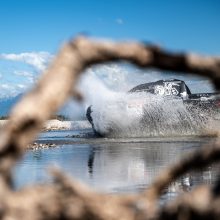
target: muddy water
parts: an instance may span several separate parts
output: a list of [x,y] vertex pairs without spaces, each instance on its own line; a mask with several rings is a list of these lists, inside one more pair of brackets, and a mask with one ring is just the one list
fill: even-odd
[[[57,144],[57,147],[48,149],[30,150],[27,152],[21,161],[19,161],[14,171],[15,187],[18,188],[35,183],[43,183],[52,180],[47,174],[48,167],[54,166],[58,167],[73,177],[85,183],[95,189],[99,191],[123,193],[124,192],[134,192],[139,191],[147,187],[158,174],[170,164],[174,162],[183,154],[198,149],[203,144],[214,140],[210,138],[193,137],[139,138],[114,139],[106,138],[95,138],[88,135],[81,135],[87,133],[83,130],[77,131],[59,131],[47,132],[40,135],[38,139],[39,142],[52,142]],[[216,180],[219,167],[217,164],[198,171],[188,173],[178,180],[167,189],[166,196],[171,197],[184,191],[188,191],[195,186],[204,183],[213,184]]]

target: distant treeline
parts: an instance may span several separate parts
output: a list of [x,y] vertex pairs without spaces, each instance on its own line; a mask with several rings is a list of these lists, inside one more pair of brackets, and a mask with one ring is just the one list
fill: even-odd
[[0,120],[7,120],[9,117],[10,116],[0,116]]
[[[71,120],[69,118],[63,115],[55,115],[50,118],[51,119],[56,119],[62,121],[66,121]],[[7,116],[0,116],[0,120],[8,120],[9,118],[8,114]]]
[[66,121],[71,120],[69,118],[63,115],[55,115],[50,118],[51,119],[56,119],[62,121]]

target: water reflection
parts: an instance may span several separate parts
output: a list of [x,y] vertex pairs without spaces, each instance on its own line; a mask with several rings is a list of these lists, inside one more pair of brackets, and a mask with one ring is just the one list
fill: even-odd
[[[18,188],[25,185],[37,182],[44,182],[49,180],[46,170],[49,165],[56,165],[69,174],[91,186],[95,189],[108,192],[132,192],[141,190],[147,187],[158,174],[163,169],[176,160],[185,152],[194,150],[200,146],[204,139],[200,139],[197,141],[190,141],[186,140],[178,141],[172,141],[165,139],[161,139],[157,141],[139,141],[124,143],[108,143],[107,139],[104,143],[100,142],[89,144],[77,144],[63,145],[56,148],[32,151],[28,151],[23,160],[19,162],[14,171],[15,183]],[[189,173],[179,179],[168,188],[166,196],[171,197],[183,191],[187,191],[196,185],[203,183],[212,184],[216,181],[219,165],[210,166],[203,170]]]
[[95,151],[93,147],[91,147],[91,149],[88,160],[88,171],[91,175],[91,178],[93,173],[94,159],[95,155]]

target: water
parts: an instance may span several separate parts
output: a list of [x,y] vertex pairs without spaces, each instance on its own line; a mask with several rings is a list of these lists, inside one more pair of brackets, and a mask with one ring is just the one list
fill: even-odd
[[[154,178],[163,170],[185,153],[198,149],[201,145],[210,141],[215,141],[211,138],[190,136],[174,137],[134,138],[96,138],[90,135],[92,130],[86,129],[87,130],[63,131],[56,131],[46,132],[40,135],[38,141],[43,143],[48,142],[56,143],[57,147],[48,149],[28,150],[21,161],[19,161],[14,171],[15,183],[15,187],[20,188],[24,186],[36,183],[44,183],[51,180],[47,173],[47,168],[53,166],[59,167],[69,175],[83,182],[91,187],[95,190],[113,193],[136,192],[147,188]],[[172,197],[184,191],[187,191],[196,186],[203,183],[213,184],[216,180],[219,166],[215,165],[196,172],[191,172],[185,175],[171,185],[167,190],[166,197]]]

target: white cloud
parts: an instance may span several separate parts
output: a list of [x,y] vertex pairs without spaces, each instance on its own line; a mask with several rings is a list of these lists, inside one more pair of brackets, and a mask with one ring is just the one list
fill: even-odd
[[27,86],[22,84],[12,85],[13,84],[2,83],[4,84],[0,84],[0,100],[3,99],[13,97],[23,92],[27,89]]
[[14,73],[14,75],[18,76],[24,79],[28,80],[29,83],[34,83],[35,82],[37,78],[36,74],[30,73],[32,72],[22,71],[18,71],[16,70],[12,73]]
[[2,89],[10,89],[12,87],[8,84],[1,84],[0,87]]
[[0,66],[1,70],[0,77],[0,99],[10,97],[12,97],[24,92],[32,87],[39,77],[39,73],[40,73],[47,67],[49,62],[51,61],[54,56],[47,52],[33,52],[29,53],[25,52],[20,54],[12,53],[8,54],[4,53],[0,54]]
[[26,87],[26,85],[20,84],[15,85],[20,89],[25,89]]
[[123,19],[119,18],[118,18],[115,20],[117,24],[121,25],[125,23],[124,22]]
[[[7,98],[13,96],[13,92],[11,92],[9,86],[1,84],[0,85],[0,92],[1,90],[0,95],[0,100],[4,98]],[[9,94],[11,95],[8,95]]]
[[23,62],[30,65],[34,67],[38,70],[41,71],[45,69],[48,63],[53,57],[50,53],[46,52],[29,52],[31,53],[27,53],[13,54],[14,53],[8,54],[2,54],[0,55],[0,59],[4,59],[9,60]]
[[15,70],[14,73],[14,74],[18,76],[29,77],[33,77],[33,74],[29,72],[25,71],[19,71]]

